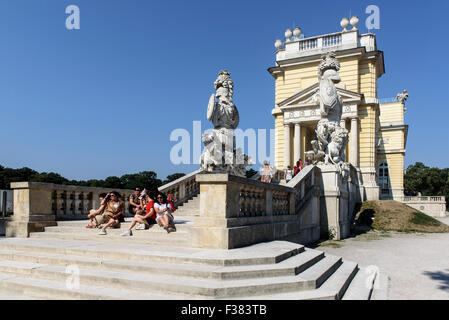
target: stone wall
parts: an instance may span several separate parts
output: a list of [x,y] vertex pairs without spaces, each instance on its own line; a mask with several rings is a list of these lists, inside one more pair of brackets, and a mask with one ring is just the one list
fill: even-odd
[[269,184],[254,180],[237,177],[226,174],[198,174],[195,179],[200,185],[200,216],[195,221],[192,230],[192,247],[229,249],[241,247],[265,241],[284,240],[307,244],[315,242],[329,234],[329,229],[336,239],[342,239],[349,235],[355,205],[362,200],[360,180],[360,174],[355,167],[351,166],[350,175],[343,179],[335,166],[308,166],[286,185]]
[[433,217],[440,218],[446,217],[446,204],[445,197],[401,197],[397,199],[397,200],[407,205],[428,215]]
[[86,219],[90,209],[100,207],[99,194],[116,191],[120,193],[125,204],[125,214],[129,212],[129,196],[134,190],[124,190],[60,185],[49,183],[26,182],[11,183],[11,187],[14,191],[14,199],[13,216],[6,221],[6,237],[28,237],[30,232],[37,231],[43,231],[45,226],[56,225],[56,220],[63,220]]

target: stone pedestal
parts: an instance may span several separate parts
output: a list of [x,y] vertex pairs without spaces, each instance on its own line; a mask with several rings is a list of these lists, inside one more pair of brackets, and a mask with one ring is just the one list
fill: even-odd
[[14,190],[14,204],[13,215],[6,223],[6,237],[28,237],[30,232],[37,231],[43,231],[44,226],[56,225],[55,221],[55,217],[52,211],[52,190],[45,187],[48,184],[44,184],[25,182],[21,182],[17,183],[11,183],[11,186]]
[[376,169],[374,168],[360,168],[362,176],[362,180],[364,189],[364,195],[363,199],[364,201],[368,201],[379,200],[380,198],[380,189],[377,183],[376,174]]
[[239,212],[239,190],[238,186],[231,184],[228,178],[230,176],[226,174],[201,174],[197,176],[197,182],[200,183],[200,218],[195,219],[194,228],[192,228],[192,245],[195,247],[218,248],[226,249],[233,246],[227,221],[228,218],[237,217]]
[[192,242],[192,247],[224,249],[230,249],[242,247],[261,242],[280,239],[294,233],[294,229],[299,230],[297,223],[298,218],[295,214],[295,194],[294,189],[288,187],[265,183],[227,174],[198,174],[195,179],[200,185],[200,217],[194,220],[194,226],[191,230]]
[[321,212],[320,216],[321,222],[321,233],[323,238],[326,238],[328,235],[332,237],[336,240],[340,240],[346,238],[350,233],[350,219],[351,215],[350,210],[350,193],[348,181],[344,181],[336,166],[332,165],[322,165],[318,166],[321,172],[320,186],[322,191],[323,191],[321,199]]

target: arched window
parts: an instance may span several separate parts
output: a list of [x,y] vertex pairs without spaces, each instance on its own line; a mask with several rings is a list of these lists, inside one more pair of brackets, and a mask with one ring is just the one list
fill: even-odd
[[378,185],[380,186],[382,194],[389,194],[390,184],[389,171],[389,167],[387,162],[383,162],[379,164],[378,175]]

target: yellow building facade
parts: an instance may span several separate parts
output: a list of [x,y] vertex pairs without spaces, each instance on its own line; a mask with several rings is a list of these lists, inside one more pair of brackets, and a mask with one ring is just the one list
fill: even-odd
[[298,29],[286,31],[286,41],[276,41],[276,65],[268,70],[275,80],[275,106],[272,111],[275,121],[275,166],[280,169],[284,169],[289,165],[293,167],[299,159],[305,160],[305,152],[312,150],[311,141],[315,139],[315,128],[321,117],[319,107],[319,89],[318,68],[323,54],[334,51],[341,67],[339,73],[342,82],[337,85],[337,90],[343,101],[343,111],[341,125],[349,131],[349,142],[345,151],[346,160],[358,168],[364,187],[364,199],[389,199],[403,196],[403,179],[405,148],[408,128],[404,123],[404,103],[399,101],[383,104],[379,102],[377,81],[385,72],[383,52],[377,49],[375,34],[359,34],[358,29],[354,29],[315,37],[300,39]]

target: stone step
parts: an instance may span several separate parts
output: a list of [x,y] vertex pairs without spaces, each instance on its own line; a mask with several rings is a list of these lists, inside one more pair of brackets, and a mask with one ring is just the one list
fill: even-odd
[[54,222],[55,220],[55,216],[53,215],[43,215],[33,214],[29,216],[29,221],[32,222]]
[[[186,209],[198,209],[199,211],[200,202],[200,198],[198,197],[196,197],[179,206],[177,210]],[[176,215],[176,210],[175,213]]]
[[250,298],[256,300],[339,300],[353,279],[354,275],[357,274],[358,267],[356,263],[344,261],[326,281],[318,288],[314,290],[299,291],[256,296]]
[[[86,226],[89,222],[89,220],[79,220],[75,221],[57,221],[57,226],[60,227],[75,227],[83,229],[87,229]],[[191,227],[193,226],[194,217],[184,216],[177,218],[175,215],[175,224],[177,228],[178,229],[182,228]],[[121,228],[127,229],[131,223],[132,219],[133,218],[127,218],[126,217],[125,222],[121,223]]]
[[115,232],[107,229],[108,235],[99,235],[94,233],[90,234],[85,232],[72,233],[54,232],[38,232],[30,234],[30,238],[52,239],[65,240],[88,240],[95,241],[118,242],[135,242],[145,244],[160,243],[164,243],[176,246],[190,246],[191,243],[189,233],[183,233],[173,232],[169,234],[165,233],[147,232],[143,231],[144,234],[134,233],[135,235],[131,237],[124,237],[113,233]]
[[375,278],[370,274],[366,272],[366,269],[359,269],[359,270],[353,279],[346,291],[342,299],[343,300],[370,300],[374,288],[374,284]]
[[300,274],[303,279],[314,280],[316,283],[316,287],[319,287],[329,276],[333,274],[338,267],[343,263],[341,257],[330,255],[325,255],[325,258],[321,260]]
[[181,206],[178,207],[177,210],[191,208],[199,208],[200,204],[199,198],[192,201],[191,199],[190,201],[185,203]]
[[[0,288],[8,292],[8,295],[22,299],[27,300],[39,298],[40,299],[48,299],[61,300],[65,299],[72,300],[146,300],[163,300],[178,299],[176,300],[186,299],[186,296],[178,296],[171,294],[169,296],[156,293],[139,292],[132,290],[117,289],[113,288],[88,285],[83,284],[77,289],[69,289],[65,281],[58,281],[26,277],[11,273],[0,274]],[[189,297],[189,299],[195,299],[195,297]]]
[[191,264],[179,264],[155,262],[134,261],[119,259],[102,259],[98,258],[63,254],[45,253],[23,252],[16,250],[0,250],[0,260],[18,261],[21,262],[63,266],[72,265],[76,265],[80,267],[97,268],[106,270],[143,272],[153,274],[167,274],[180,276],[227,280],[232,279],[242,279],[295,275],[300,273],[324,257],[324,253],[314,250],[307,250],[297,255],[283,261],[277,264],[244,266],[230,266],[224,267],[218,266]]
[[[91,268],[79,267],[80,284],[110,287],[121,289],[132,289],[137,291],[158,292],[165,294],[191,295],[212,298],[220,298],[256,295],[316,289],[319,285],[322,279],[321,275],[311,273],[305,274],[309,269],[303,273],[295,276],[286,276],[222,281],[211,279],[198,279],[168,275],[155,275],[133,272],[100,270]],[[66,267],[4,260],[0,264],[0,271],[22,275],[41,279],[66,281],[68,275]],[[340,258],[328,256],[316,264],[326,265],[332,273],[337,260],[341,262]],[[325,273],[330,272],[323,269]]]
[[187,208],[183,209],[180,209],[175,212],[176,216],[174,217],[181,217],[181,218],[185,216],[198,217],[200,214],[200,210],[195,208]]
[[[95,228],[89,228],[74,226],[55,226],[53,227],[46,227],[44,232],[55,233],[64,233],[87,234],[98,234],[101,229]],[[167,235],[166,230],[161,227],[157,225],[152,225],[149,229],[143,230],[139,230],[133,229],[133,236],[137,237],[141,236],[154,235]],[[122,224],[120,228],[108,228],[106,233],[113,235],[119,235],[128,230],[129,224]],[[175,234],[189,236],[190,227],[179,225],[176,226],[177,231],[169,234],[170,236]]]
[[202,249],[186,247],[176,247],[167,243],[161,244],[145,244],[129,241],[116,242],[112,244],[107,242],[80,240],[59,240],[40,238],[0,238],[0,250],[15,250],[27,253],[44,253],[95,257],[101,259],[123,259],[131,261],[162,262],[184,264],[196,264],[220,266],[266,265],[279,263],[304,251],[304,246],[284,241],[275,241],[267,243],[262,243],[243,248],[230,250],[208,249]]

